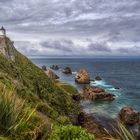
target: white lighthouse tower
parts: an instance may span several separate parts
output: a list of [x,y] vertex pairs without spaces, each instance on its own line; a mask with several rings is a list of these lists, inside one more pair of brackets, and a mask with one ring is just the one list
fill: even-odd
[[4,27],[2,26],[0,29],[0,37],[6,37],[6,31]]

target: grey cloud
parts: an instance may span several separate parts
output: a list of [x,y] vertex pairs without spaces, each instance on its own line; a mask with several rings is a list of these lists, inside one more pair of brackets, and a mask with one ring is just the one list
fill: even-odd
[[52,49],[63,51],[69,52],[73,52],[73,49],[74,45],[72,41],[68,40],[56,40],[54,41],[42,42],[41,44],[42,46],[47,48]]
[[121,47],[116,50],[117,51],[120,53],[124,54],[133,55],[131,54],[136,55],[136,54],[140,55],[140,45],[139,47],[137,46],[132,46],[130,50],[130,48],[125,48]]
[[111,50],[108,46],[107,46],[105,42],[101,42],[103,43],[90,43],[92,44],[88,45],[88,49],[89,51],[102,52],[109,52],[110,54]]
[[[77,48],[73,42],[74,38],[79,38],[83,39],[88,38],[90,41],[94,37],[101,35],[100,39],[93,40],[89,46],[86,46],[88,50],[100,52],[112,53],[112,46],[107,46],[106,43],[111,42],[117,43],[118,42],[130,42],[135,44],[135,42],[140,42],[140,7],[140,0],[120,0],[122,1],[114,0],[60,0],[21,0],[23,1],[15,0],[1,0],[0,3],[0,19],[0,25],[4,25],[10,32],[14,33],[18,33],[17,38],[18,38],[19,33],[21,38],[24,38],[23,34],[28,35],[32,38],[35,33],[37,37],[35,39],[39,38],[40,44],[43,49],[51,49],[56,50],[56,53],[63,51],[68,52],[68,50],[71,54],[75,54],[72,48]],[[49,36],[53,38],[53,35],[62,36],[61,38],[70,37],[72,41],[68,42],[62,39],[50,42],[44,40],[44,36]],[[38,44],[34,44],[37,48],[28,42],[28,45],[24,42],[27,46],[31,46],[23,53],[31,54],[32,52],[42,54],[39,50]],[[130,55],[131,48],[122,47],[116,51],[120,54],[124,48],[124,53],[128,50]],[[80,45],[82,51],[80,52],[82,56],[82,54],[85,46]],[[21,50],[23,45],[19,45],[18,49]],[[134,50],[140,50],[137,46]]]

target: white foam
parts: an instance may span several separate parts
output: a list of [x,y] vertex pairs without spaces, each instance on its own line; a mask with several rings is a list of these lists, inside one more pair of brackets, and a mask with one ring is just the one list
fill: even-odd
[[77,73],[78,72],[73,72],[71,73],[75,75]]
[[94,86],[100,86],[106,88],[113,88],[113,86],[108,84],[103,80],[99,80],[101,81],[94,81],[90,83]]
[[120,91],[114,87],[113,86],[113,85],[108,84],[103,80],[98,81],[96,80],[97,81],[92,81],[91,84],[93,86],[98,86],[105,89],[106,91],[111,92],[116,95],[117,99],[120,95],[121,97],[121,93],[117,91]]

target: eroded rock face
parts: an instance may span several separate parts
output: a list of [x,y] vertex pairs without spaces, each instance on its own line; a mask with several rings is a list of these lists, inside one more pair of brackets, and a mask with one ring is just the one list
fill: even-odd
[[71,68],[69,67],[65,67],[62,72],[62,73],[67,74],[72,74]]
[[123,122],[128,125],[133,125],[139,123],[140,118],[139,117],[139,113],[135,112],[131,107],[125,107],[123,108],[122,108],[119,114],[119,119]]
[[59,66],[57,65],[52,65],[50,68],[54,70],[59,70]]
[[46,74],[50,79],[59,79],[59,75],[58,77],[53,71],[49,70],[48,71],[47,69]]
[[96,75],[95,80],[99,81],[103,79],[99,76],[97,76]]
[[12,42],[9,38],[5,36],[6,37],[1,37],[0,35],[0,54],[1,54],[6,57],[6,58],[11,60],[14,61],[15,61],[16,54],[16,50],[14,46],[14,42]]
[[47,69],[45,65],[43,65],[42,68],[43,71],[47,71]]
[[89,84],[90,82],[90,78],[88,73],[85,69],[81,69],[78,71],[77,72],[75,76],[75,82],[79,83],[80,84]]
[[99,100],[104,101],[113,101],[115,99],[113,94],[107,92],[103,89],[98,87],[92,87],[88,85],[87,87],[86,85],[81,96],[83,99],[88,100],[95,101]]

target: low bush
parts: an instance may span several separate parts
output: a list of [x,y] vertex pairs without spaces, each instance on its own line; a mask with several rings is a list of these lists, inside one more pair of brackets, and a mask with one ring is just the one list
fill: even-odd
[[95,140],[94,136],[86,132],[83,128],[71,125],[66,125],[68,126],[55,126],[49,139],[50,140]]

